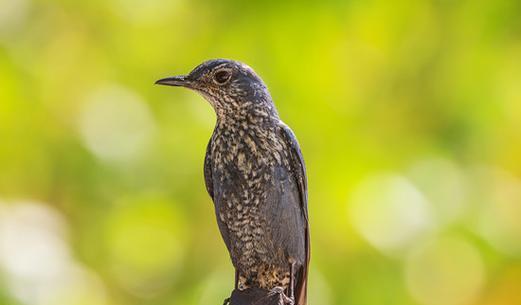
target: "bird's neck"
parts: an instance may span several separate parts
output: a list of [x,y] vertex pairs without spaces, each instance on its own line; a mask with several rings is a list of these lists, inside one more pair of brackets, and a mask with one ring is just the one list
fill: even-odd
[[[256,109],[256,111],[249,111],[245,113],[239,112],[233,115],[218,117],[217,122],[212,137],[212,154],[219,156],[223,157],[222,162],[225,164],[237,164],[241,170],[252,167],[242,167],[251,163],[243,163],[238,155],[247,156],[248,162],[256,162],[256,164],[270,164],[278,160],[274,155],[281,146],[278,140],[277,131],[280,124],[280,121],[277,115],[265,109]],[[221,151],[216,155],[215,151]]]
[[257,101],[253,102],[243,102],[239,104],[235,104],[234,107],[224,107],[216,110],[217,118],[217,122],[216,127],[225,129],[234,128],[240,129],[249,128],[261,128],[271,126],[275,122],[279,121],[279,116],[272,102],[267,102],[260,103]]

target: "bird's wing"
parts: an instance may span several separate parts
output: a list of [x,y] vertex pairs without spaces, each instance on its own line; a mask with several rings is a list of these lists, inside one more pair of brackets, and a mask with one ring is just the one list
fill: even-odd
[[222,200],[219,195],[218,190],[216,195],[214,192],[214,179],[212,167],[213,167],[212,160],[212,155],[211,155],[213,135],[207,146],[205,158],[204,163],[204,171],[205,185],[208,193],[212,199],[214,203],[215,211],[219,230],[227,248],[229,252],[231,248],[228,230],[225,224],[221,220],[218,214],[217,207],[222,204]]
[[213,200],[214,199],[213,188],[212,168],[211,159],[211,149],[213,136],[209,141],[208,145],[207,145],[205,157],[204,162],[204,171],[205,185],[208,193],[212,199]]
[[292,171],[292,175],[297,184],[300,202],[300,208],[304,217],[305,225],[305,265],[297,280],[295,289],[296,305],[305,305],[307,298],[307,281],[310,253],[310,238],[309,234],[308,205],[308,195],[306,170],[301,150],[294,134],[290,128],[282,122],[280,122],[282,138],[285,142],[289,150],[289,160]]

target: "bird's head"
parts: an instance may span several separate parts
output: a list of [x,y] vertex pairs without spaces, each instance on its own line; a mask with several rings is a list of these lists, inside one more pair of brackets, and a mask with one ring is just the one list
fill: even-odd
[[273,114],[277,114],[265,84],[259,76],[248,66],[240,62],[226,59],[215,59],[206,61],[195,68],[188,74],[164,78],[156,81],[156,84],[185,87],[193,90],[201,94],[213,107],[219,116],[223,116],[236,115],[240,112],[246,112],[250,109],[263,109]]

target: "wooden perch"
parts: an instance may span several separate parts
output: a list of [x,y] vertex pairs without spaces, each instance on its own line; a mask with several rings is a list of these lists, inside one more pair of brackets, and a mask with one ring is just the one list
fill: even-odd
[[258,288],[249,288],[244,290],[240,290],[236,289],[233,291],[229,300],[229,305],[285,305],[284,301],[281,294],[276,293],[272,293],[266,290]]

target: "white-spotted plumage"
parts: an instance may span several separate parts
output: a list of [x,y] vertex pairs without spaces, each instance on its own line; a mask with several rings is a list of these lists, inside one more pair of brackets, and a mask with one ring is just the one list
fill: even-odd
[[292,299],[296,305],[306,305],[307,274],[309,261],[309,233],[307,209],[307,186],[305,169],[299,146],[291,130],[281,122],[266,86],[250,67],[239,62],[228,60],[211,60],[198,66],[187,76],[172,78],[173,84],[187,87],[201,93],[213,107],[217,116],[217,122],[206,152],[204,168],[206,187],[213,200],[219,228],[237,273],[236,284],[239,290],[260,289],[271,291],[267,296],[285,291],[285,300]]

